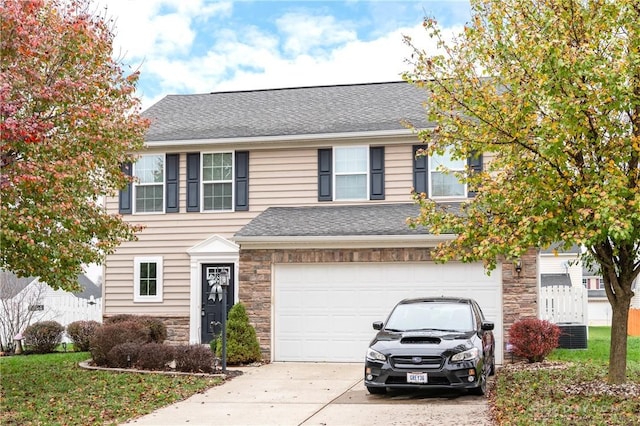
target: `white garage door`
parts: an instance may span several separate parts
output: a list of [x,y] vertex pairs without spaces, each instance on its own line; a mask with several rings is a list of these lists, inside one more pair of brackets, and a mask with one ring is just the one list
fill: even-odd
[[481,264],[463,264],[457,263],[437,264],[429,262],[413,263],[284,264],[275,265],[274,283],[273,361],[286,361],[362,362],[368,344],[375,334],[372,325],[372,321],[384,321],[394,305],[402,298],[428,296],[449,296],[472,297],[478,301],[487,319],[495,323],[496,351],[496,362],[502,364],[502,313],[501,272],[498,266],[488,277]]

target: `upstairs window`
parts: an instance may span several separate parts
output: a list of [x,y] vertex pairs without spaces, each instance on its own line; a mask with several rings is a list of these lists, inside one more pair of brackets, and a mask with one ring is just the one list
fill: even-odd
[[133,166],[133,173],[136,180],[134,184],[134,204],[136,213],[164,212],[164,164],[165,156],[162,154],[154,154],[152,155],[142,155]]
[[430,196],[434,198],[443,197],[441,198],[454,197],[467,197],[466,185],[459,180],[454,172],[464,172],[466,168],[467,160],[453,160],[449,152],[446,152],[442,155],[434,154],[429,159],[430,163],[429,167],[430,173]]
[[468,159],[458,160],[452,160],[450,152],[446,152],[442,155],[427,156],[418,154],[428,147],[424,145],[415,145],[413,148],[413,187],[415,192],[427,194],[431,198],[451,198],[474,197],[476,192],[458,179],[455,172],[463,172],[477,173],[481,172],[483,168],[483,156],[480,154],[471,155]]
[[322,149],[318,149],[318,201],[361,200],[385,200],[384,153],[384,146],[371,147],[365,146],[352,146],[350,147],[339,147]]
[[233,153],[207,153],[202,156],[203,211],[225,211],[232,210],[233,204]]
[[368,147],[360,146],[362,147],[343,147],[334,149],[335,165],[335,200],[362,200],[368,198]]

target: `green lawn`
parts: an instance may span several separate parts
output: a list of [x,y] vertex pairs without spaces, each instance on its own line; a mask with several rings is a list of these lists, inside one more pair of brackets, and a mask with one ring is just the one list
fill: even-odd
[[628,337],[627,385],[611,386],[606,383],[610,331],[610,327],[589,327],[588,349],[584,350],[557,349],[549,356],[548,360],[558,364],[555,368],[524,369],[507,367],[500,370],[496,376],[495,386],[490,395],[491,408],[499,425],[640,425],[640,337]]
[[116,424],[150,412],[156,409],[183,399],[220,383],[221,379],[190,376],[173,376],[154,374],[120,373],[80,369],[77,364],[89,358],[89,353],[56,353],[44,355],[13,356],[0,358],[0,425],[95,425]]

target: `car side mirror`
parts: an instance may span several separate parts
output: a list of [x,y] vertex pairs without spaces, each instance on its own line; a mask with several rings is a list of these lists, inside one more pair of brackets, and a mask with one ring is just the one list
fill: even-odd
[[372,325],[374,330],[381,330],[383,327],[384,323],[381,321],[376,321],[375,323],[374,321]]
[[489,331],[494,330],[494,323],[490,321],[483,321],[481,325],[481,329],[485,331]]

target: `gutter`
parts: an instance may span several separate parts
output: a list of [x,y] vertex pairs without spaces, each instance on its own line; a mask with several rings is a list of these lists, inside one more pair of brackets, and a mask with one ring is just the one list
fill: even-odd
[[[262,148],[257,144],[264,143],[270,144],[264,148],[276,148],[280,146],[287,146],[301,142],[315,142],[319,143],[329,140],[334,142],[338,140],[343,141],[348,141],[362,139],[374,140],[397,137],[402,137],[417,136],[411,129],[396,129],[394,130],[373,131],[359,132],[328,133],[314,134],[284,135],[246,137],[212,138],[208,139],[178,140],[157,141],[151,140],[145,141],[145,147],[150,148],[160,147],[185,146],[216,145],[232,145],[236,146],[251,145],[251,149]],[[323,143],[319,145],[326,145]]]
[[428,234],[420,234],[418,235],[369,235],[363,236],[359,235],[325,236],[236,236],[231,240],[239,245],[241,250],[246,249],[333,249],[358,248],[435,248],[438,244],[455,239],[455,235],[451,234],[438,235]]

